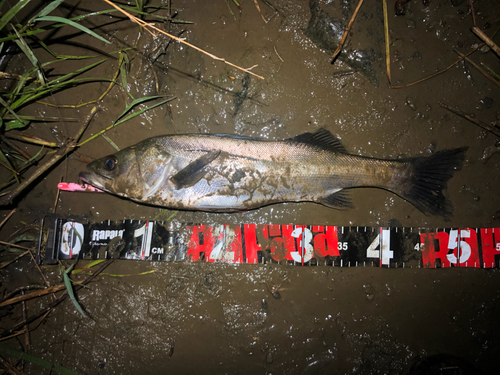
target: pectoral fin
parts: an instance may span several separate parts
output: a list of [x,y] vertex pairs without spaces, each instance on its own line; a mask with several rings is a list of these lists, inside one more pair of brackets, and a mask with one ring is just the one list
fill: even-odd
[[221,151],[219,150],[214,150],[195,160],[190,163],[184,168],[171,177],[170,180],[174,185],[177,190],[191,186],[195,185],[199,181],[203,178],[207,171],[205,167],[218,157]]

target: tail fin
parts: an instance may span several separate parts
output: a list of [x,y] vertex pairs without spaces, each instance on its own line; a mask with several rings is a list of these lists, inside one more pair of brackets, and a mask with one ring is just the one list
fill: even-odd
[[452,205],[443,194],[443,190],[446,189],[448,181],[453,175],[454,171],[460,169],[465,157],[465,151],[469,148],[466,147],[457,149],[440,151],[428,157],[419,157],[410,159],[413,169],[408,183],[399,193],[417,208],[425,214],[440,215],[445,217],[451,214],[452,210]]

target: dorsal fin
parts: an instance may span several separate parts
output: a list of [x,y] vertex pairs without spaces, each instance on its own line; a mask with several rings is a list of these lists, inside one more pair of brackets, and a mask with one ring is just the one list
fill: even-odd
[[335,137],[332,133],[325,129],[320,129],[313,133],[309,133],[309,132],[298,135],[292,138],[287,139],[287,141],[296,143],[300,143],[318,147],[327,150],[333,150],[339,152],[346,153],[346,151],[340,140]]

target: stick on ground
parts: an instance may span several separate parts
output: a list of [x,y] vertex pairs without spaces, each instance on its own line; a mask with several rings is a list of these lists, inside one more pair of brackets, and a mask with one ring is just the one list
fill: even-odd
[[[26,320],[5,331],[0,334],[0,338],[7,336],[18,330],[22,328],[26,325],[34,321],[43,315],[47,313],[68,297],[68,293],[64,292],[60,297],[50,304],[47,308],[43,309],[39,312],[31,316]],[[81,284],[75,287],[75,291],[78,290],[93,280],[97,276],[109,265],[115,260],[111,259],[105,262],[97,269],[95,273],[86,278]]]
[[484,42],[500,57],[500,48],[481,30],[477,27],[473,27],[471,30]]
[[438,102],[439,106],[448,110],[453,113],[474,123],[475,124],[499,137],[500,137],[500,129],[497,129],[493,126],[483,122],[459,110],[455,108],[453,108],[442,102]]
[[112,6],[127,16],[130,20],[139,24],[154,37],[157,37],[151,30],[161,33],[196,50],[212,58],[212,59],[220,61],[233,67],[248,73],[261,79],[265,78],[252,72],[251,70],[258,65],[251,66],[251,68],[245,69],[227,61],[223,58],[218,57],[194,45],[189,43],[182,39],[174,36],[136,17],[125,11],[116,5],[112,3],[108,0],[102,0]]
[[49,169],[60,160],[76,146],[76,143],[82,135],[88,124],[98,109],[94,106],[86,120],[86,121],[75,136],[74,139],[75,142],[67,142],[62,145],[52,157],[49,161],[37,169],[28,179],[21,183],[18,187],[7,194],[0,199],[0,206],[9,205],[13,200],[19,194],[34,181]]
[[356,17],[363,2],[363,0],[359,0],[359,2],[349,22],[347,27],[344,32],[343,36],[339,45],[336,50],[332,56],[332,64],[334,63],[337,57],[341,51],[346,40],[348,34]]
[[500,82],[499,82],[496,80],[483,69],[478,65],[475,63],[465,55],[458,51],[454,49],[454,51],[466,61],[476,68],[476,69],[493,83],[497,86],[500,87]]

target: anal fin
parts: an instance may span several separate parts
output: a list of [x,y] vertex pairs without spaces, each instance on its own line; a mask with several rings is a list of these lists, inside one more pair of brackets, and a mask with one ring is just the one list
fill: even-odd
[[171,177],[170,180],[174,185],[177,190],[188,187],[194,185],[202,179],[207,172],[208,171],[204,168],[208,165],[220,155],[221,150],[214,150],[202,156],[188,164],[188,165]]
[[340,190],[325,197],[319,198],[318,202],[328,207],[337,209],[341,210],[345,210],[354,208],[351,201],[350,194],[344,190]]

